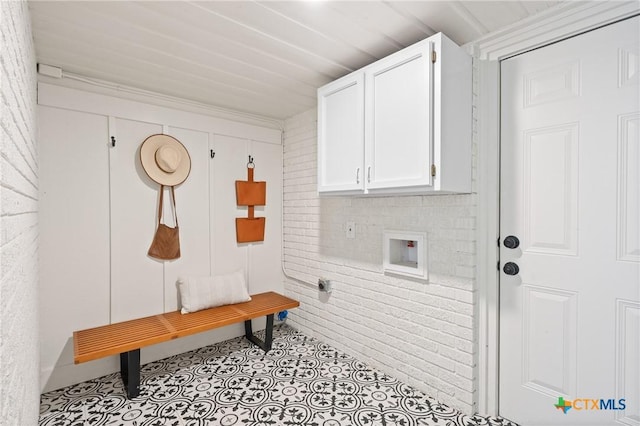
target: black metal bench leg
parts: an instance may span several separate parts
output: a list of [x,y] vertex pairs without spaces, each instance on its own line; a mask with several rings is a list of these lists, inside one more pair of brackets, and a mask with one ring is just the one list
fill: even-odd
[[263,341],[255,336],[252,331],[252,325],[251,320],[245,320],[245,335],[248,340],[265,351],[265,353],[271,350],[272,345],[273,335],[274,314],[269,314],[266,318],[265,340]]
[[140,392],[140,349],[130,351],[120,354],[120,359],[121,375],[128,398],[131,399],[137,397]]
[[265,352],[271,351],[273,336],[274,314],[269,314],[271,315],[268,315],[266,320],[265,339],[265,346],[264,348]]

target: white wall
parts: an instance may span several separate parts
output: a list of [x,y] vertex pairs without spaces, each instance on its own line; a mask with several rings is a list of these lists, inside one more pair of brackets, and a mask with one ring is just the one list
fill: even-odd
[[36,66],[29,14],[26,2],[4,2],[0,3],[0,29],[2,42],[0,60],[1,71],[0,84],[0,127],[1,137],[0,182],[0,350],[0,425],[37,425],[39,407],[38,364],[39,366],[37,271],[38,243],[37,219],[38,207],[38,175],[35,116],[36,92]]
[[[301,308],[291,311],[290,324],[295,327],[367,362],[444,402],[467,413],[476,412],[476,338],[474,324],[475,294],[475,251],[476,194],[361,198],[353,197],[318,197],[316,189],[316,109],[293,117],[285,122],[284,147],[284,268],[290,277],[285,286],[288,295],[301,300]],[[426,283],[384,275],[382,269],[382,237],[384,229],[427,231],[430,281]],[[315,286],[299,282],[316,283],[319,276],[333,280],[333,291],[330,296],[320,294]],[[356,223],[356,239],[345,238],[345,224],[348,220]]]
[[[40,82],[38,86],[38,105],[40,165],[40,279],[41,389],[47,391],[107,374],[119,370],[118,357],[114,356],[76,365],[73,360],[73,331],[176,310],[180,306],[175,282],[180,275],[220,275],[240,269],[245,270],[250,292],[284,291],[281,263],[282,140],[280,130],[253,125],[180,110],[178,101],[175,108],[121,98],[118,94],[93,93],[89,84],[82,88],[63,87],[63,79],[52,84]],[[181,259],[163,262],[147,257],[147,251],[156,228],[158,185],[149,179],[139,163],[139,147],[148,135],[162,132],[176,136],[190,152],[191,174],[175,191],[180,221]],[[238,245],[235,236],[235,218],[247,216],[246,207],[236,206],[235,180],[247,180],[247,162],[250,153],[255,161],[255,179],[267,181],[267,206],[256,207],[256,216],[266,216],[265,242]],[[143,348],[140,355],[142,364],[244,334],[243,324],[235,324],[223,328]],[[165,220],[171,227],[174,223],[169,199],[165,195]],[[255,330],[265,326],[262,319],[255,321]],[[117,141],[115,147],[109,142],[112,135]],[[211,158],[210,149],[215,151],[215,158]]]

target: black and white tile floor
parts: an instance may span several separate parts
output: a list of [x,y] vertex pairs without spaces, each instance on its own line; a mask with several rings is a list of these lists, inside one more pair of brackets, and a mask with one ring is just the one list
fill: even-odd
[[460,426],[483,425],[518,426],[504,419],[464,415],[322,342],[308,337],[283,324],[274,330],[273,349],[266,355],[242,337],[144,365],[141,370],[141,392],[139,397],[127,401],[118,373],[43,394],[41,400],[39,426],[83,425],[188,426],[278,426],[420,426],[425,425]]

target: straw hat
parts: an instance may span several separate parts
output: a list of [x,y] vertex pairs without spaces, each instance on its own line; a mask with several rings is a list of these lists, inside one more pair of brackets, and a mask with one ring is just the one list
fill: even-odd
[[178,185],[185,181],[190,172],[191,162],[189,154],[183,144],[171,136],[162,134],[157,134],[148,137],[142,144],[140,151],[140,156],[142,165],[147,175],[154,181],[162,185],[169,186],[173,186]]

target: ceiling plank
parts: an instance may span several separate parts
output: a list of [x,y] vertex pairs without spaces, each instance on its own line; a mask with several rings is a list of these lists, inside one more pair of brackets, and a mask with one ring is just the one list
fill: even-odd
[[274,54],[289,57],[295,61],[308,64],[319,71],[334,78],[345,74],[354,70],[354,69],[344,65],[339,62],[298,46],[290,40],[283,39],[255,28],[238,20],[226,16],[215,9],[215,5],[226,2],[188,2],[187,4],[197,9],[192,15],[201,17],[206,20],[210,30],[216,32],[222,31],[229,34],[244,44],[268,51]]
[[[51,15],[34,17],[33,24],[42,31],[47,31],[51,34],[63,35],[70,39],[76,38],[78,33],[82,33],[84,38],[96,46],[104,46],[121,54],[125,53],[135,58],[145,58],[149,63],[161,67],[180,69],[186,67],[190,72],[208,75],[208,79],[232,82],[238,85],[247,85],[269,91],[286,89],[291,95],[314,98],[316,89],[313,85],[301,83],[266,69],[236,61],[210,53],[200,47],[138,27],[128,29],[126,37],[121,31],[108,31],[108,29],[116,27],[117,22],[105,15],[98,19],[86,20],[82,23],[68,22],[64,16],[55,16]],[[94,55],[87,55],[86,60],[100,60]],[[136,70],[143,73],[147,70]]]
[[377,59],[350,44],[335,38],[332,32],[323,33],[299,21],[256,2],[228,2],[212,2],[198,3],[203,7],[228,20],[265,37],[311,55],[323,58],[328,62],[340,65],[346,70],[353,70],[352,65],[344,65],[354,61],[362,61],[369,62]]
[[450,1],[419,2],[413,1],[399,1],[393,3],[394,7],[402,10],[414,16],[421,21],[428,22],[431,28],[437,32],[442,32],[458,44],[461,45],[476,38],[485,33],[479,33],[478,27],[467,22],[468,17],[461,16],[461,10],[455,8],[454,4],[458,2]]
[[[366,29],[359,26],[355,26],[349,18],[329,7],[323,2],[313,1],[294,2],[290,1],[260,1],[259,4],[263,7],[282,14],[322,33],[330,34],[336,39],[351,45],[355,48],[367,53],[372,58],[379,59],[385,56],[383,52],[396,51],[402,48],[401,44],[381,35],[379,32]],[[354,58],[354,63],[360,63],[359,67],[366,65],[371,62],[361,62]]]
[[451,8],[456,11],[456,12],[475,32],[474,39],[488,33],[489,29],[473,14],[465,7],[464,2],[456,1],[451,3]]
[[[370,31],[375,31],[403,47],[410,45],[429,36],[429,32],[425,31],[422,26],[416,26],[412,20],[408,20],[400,14],[381,1],[353,2],[346,1],[344,2],[326,2],[327,6],[337,11],[357,25]],[[385,52],[386,55],[393,52]]]
[[517,21],[521,20],[528,16],[526,11],[518,1],[484,1],[480,2],[472,1],[464,1],[463,4],[468,11],[491,32]]
[[[300,107],[305,110],[315,105],[315,98],[295,99],[287,99],[284,93],[279,94],[280,98],[264,91],[257,91],[249,87],[230,84],[186,71],[167,67],[159,67],[139,57],[133,57],[127,52],[120,53],[104,47],[98,47],[79,38],[73,39],[64,38],[64,43],[68,48],[59,50],[54,46],[62,44],[59,36],[48,35],[41,39],[36,37],[35,42],[43,46],[47,54],[41,55],[41,61],[50,64],[54,63],[72,73],[91,76],[102,79],[178,97],[184,97],[184,93],[191,94],[190,99],[201,102],[247,112],[254,110],[261,115],[277,118],[277,111],[294,110]],[[79,60],[92,55],[110,57],[109,62],[85,61]],[[131,72],[131,68],[144,70],[144,81],[138,80]],[[99,68],[90,64],[100,64]],[[89,75],[84,73],[90,69]]]
[[429,36],[435,32],[443,32],[459,44],[467,43],[558,4],[559,0],[537,1],[405,1],[385,0],[343,1],[236,0],[228,2],[211,1],[46,1],[29,1],[37,60],[61,67],[67,72],[212,105],[280,119],[284,119],[313,107],[318,87]]

